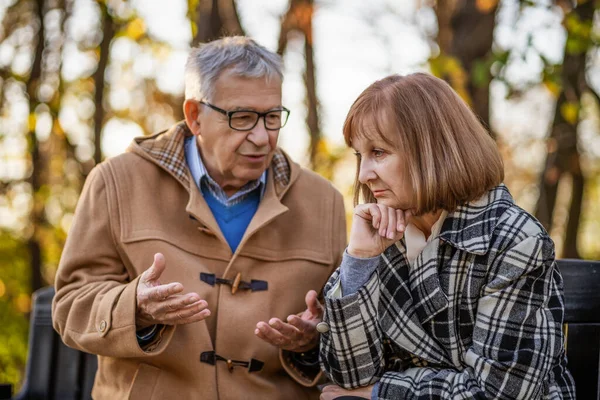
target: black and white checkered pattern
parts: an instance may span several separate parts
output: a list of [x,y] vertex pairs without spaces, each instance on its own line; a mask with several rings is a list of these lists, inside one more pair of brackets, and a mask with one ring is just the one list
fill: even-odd
[[566,368],[562,328],[564,307],[561,276],[555,264],[553,242],[540,224],[515,204],[506,187],[502,185],[490,191],[487,195],[448,214],[439,236],[430,242],[412,265],[408,263],[403,239],[382,253],[378,270],[357,293],[336,299],[327,296],[340,277],[338,268],[325,287],[325,320],[330,326],[330,331],[322,335],[320,352],[322,368],[334,383],[347,388],[354,388],[378,382],[378,399],[575,399],[574,381]]

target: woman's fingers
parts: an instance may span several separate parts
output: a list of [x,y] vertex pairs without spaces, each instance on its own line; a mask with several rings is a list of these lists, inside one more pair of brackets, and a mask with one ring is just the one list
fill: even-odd
[[380,217],[380,221],[378,231],[379,235],[383,237],[386,237],[388,227],[389,215],[388,210],[387,212],[387,207],[383,205],[377,204],[376,207],[378,210]]
[[388,225],[386,231],[386,238],[392,240],[390,239],[394,239],[397,234],[396,211],[395,209],[388,207],[386,211],[387,211],[388,217]]
[[396,216],[396,223],[397,227],[396,228],[398,232],[404,232],[406,228],[406,213],[408,213],[408,211],[406,212],[402,210],[395,210]]
[[404,213],[405,223],[405,227],[409,222],[410,224],[410,221],[413,216],[413,214],[411,210],[406,210]]
[[352,228],[350,234],[347,250],[349,254],[355,257],[364,258],[372,257],[381,254],[388,246],[402,238],[406,227],[407,219],[405,212],[382,204],[372,203],[367,204],[362,204],[355,207]]
[[366,210],[371,217],[371,220],[373,228],[377,230],[381,225],[381,213],[377,205],[373,204],[371,204]]

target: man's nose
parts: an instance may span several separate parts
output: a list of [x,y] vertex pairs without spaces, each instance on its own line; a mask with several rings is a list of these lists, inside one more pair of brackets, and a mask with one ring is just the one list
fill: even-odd
[[269,131],[266,129],[264,121],[264,116],[259,118],[255,127],[251,131],[248,136],[248,140],[258,147],[267,145],[269,142]]

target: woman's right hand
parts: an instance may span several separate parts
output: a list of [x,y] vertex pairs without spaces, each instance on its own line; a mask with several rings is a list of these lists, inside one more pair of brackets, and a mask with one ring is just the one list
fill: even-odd
[[355,206],[349,244],[347,250],[351,256],[361,258],[366,258],[378,256],[388,247],[403,237],[408,221],[412,214],[410,210],[406,211],[392,208],[382,204],[370,203]]

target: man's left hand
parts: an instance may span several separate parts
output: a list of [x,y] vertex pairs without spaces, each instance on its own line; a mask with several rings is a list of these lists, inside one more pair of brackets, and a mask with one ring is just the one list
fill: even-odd
[[320,400],[332,400],[342,396],[355,396],[360,398],[371,399],[372,397],[372,393],[373,385],[352,390],[347,390],[340,387],[336,385],[332,384],[333,385],[328,385],[323,388]]
[[323,312],[323,307],[318,301],[316,291],[310,290],[306,295],[305,300],[307,308],[301,315],[291,315],[287,317],[287,322],[283,322],[278,318],[271,318],[268,323],[261,321],[257,323],[255,333],[258,337],[267,342],[284,350],[296,352],[302,352],[310,350],[318,346],[319,334],[315,327],[322,320]]

